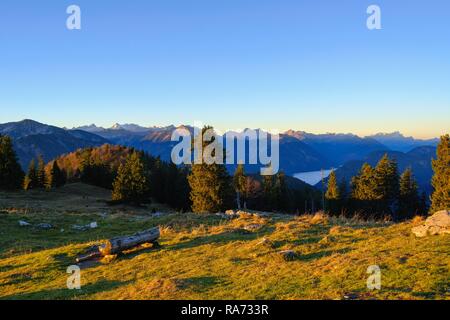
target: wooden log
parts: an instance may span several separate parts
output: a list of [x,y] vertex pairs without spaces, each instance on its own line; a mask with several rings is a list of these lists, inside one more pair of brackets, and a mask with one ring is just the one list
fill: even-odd
[[145,243],[151,243],[155,242],[160,236],[160,231],[158,226],[154,228],[140,232],[130,236],[118,237],[111,239],[107,241],[99,247],[99,251],[101,254],[103,256],[121,253],[121,252],[132,248]]

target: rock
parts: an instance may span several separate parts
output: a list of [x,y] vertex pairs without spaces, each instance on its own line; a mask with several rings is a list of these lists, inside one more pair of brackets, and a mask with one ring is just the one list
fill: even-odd
[[437,212],[431,216],[426,219],[425,223],[419,226],[412,228],[412,233],[417,237],[424,237],[428,235],[435,235],[450,234],[450,211],[444,210]]
[[245,211],[241,210],[239,210],[235,213],[239,216],[246,216],[263,217],[269,217],[270,215],[269,213],[265,212],[260,212],[249,210]]
[[224,212],[226,213],[216,213],[216,215],[222,217],[220,218],[228,219],[232,219],[237,218],[240,216],[232,210],[228,210],[226,211]]
[[98,227],[98,226],[97,222],[92,222],[86,225],[74,225],[73,224],[72,229],[79,231],[85,231],[89,229],[94,229]]
[[51,224],[47,223],[41,223],[35,226],[37,227],[37,228],[46,230],[51,229],[54,227]]
[[31,226],[31,224],[25,221],[21,220],[19,222],[20,227],[21,226]]
[[280,251],[279,253],[283,258],[286,261],[294,261],[297,256],[297,254],[292,250],[283,250],[285,251]]
[[254,231],[258,230],[262,228],[262,225],[260,224],[251,224],[244,227],[244,229],[248,231]]

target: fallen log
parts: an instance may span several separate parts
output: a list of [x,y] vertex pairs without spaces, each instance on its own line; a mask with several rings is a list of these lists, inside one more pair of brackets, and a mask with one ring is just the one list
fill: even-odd
[[160,232],[159,227],[156,227],[145,231],[139,232],[133,235],[129,236],[116,237],[106,241],[95,249],[76,259],[77,262],[81,262],[95,258],[111,255],[117,254],[145,243],[152,243],[156,244],[157,239],[160,237]]

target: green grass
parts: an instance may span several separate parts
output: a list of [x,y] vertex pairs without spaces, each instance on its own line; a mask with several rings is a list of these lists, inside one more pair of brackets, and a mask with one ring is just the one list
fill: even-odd
[[[10,203],[1,202],[7,196],[0,194],[0,204],[5,208],[0,214],[0,298],[5,299],[342,299],[347,294],[354,294],[360,299],[450,299],[450,235],[417,239],[410,233],[411,227],[420,222],[407,222],[398,224],[369,222],[323,217],[274,215],[267,219],[248,215],[228,222],[214,215],[201,216],[193,214],[172,213],[156,218],[150,216],[150,209],[120,208],[104,208],[100,200],[104,195],[99,190],[97,196],[89,199],[89,210],[83,213],[84,203],[80,203],[78,208],[60,206],[57,210],[51,212],[53,195],[43,195],[35,209],[31,200],[26,208],[17,205],[13,210]],[[153,226],[160,226],[162,231],[159,248],[145,248],[121,255],[112,260],[85,265],[81,272],[82,290],[70,290],[66,289],[67,267],[74,263],[75,256],[97,242],[114,236],[130,234]],[[382,290],[367,290],[367,269],[371,264],[381,267]],[[33,223],[48,222],[56,227],[51,230],[40,230],[17,225],[20,219]],[[73,224],[84,224],[97,220],[99,228],[82,232],[70,229]],[[286,261],[278,252],[289,249],[297,253],[293,261]],[[252,224],[260,224],[261,228],[253,232],[245,231],[245,227]],[[13,196],[14,202],[23,197],[29,199],[30,195],[21,193]],[[72,188],[63,199],[78,196]],[[94,209],[96,203],[101,211]]]

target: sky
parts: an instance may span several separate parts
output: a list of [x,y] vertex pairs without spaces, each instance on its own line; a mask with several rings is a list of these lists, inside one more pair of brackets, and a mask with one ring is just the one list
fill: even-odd
[[[210,124],[221,130],[247,128],[258,128],[283,130],[292,129],[318,133],[332,132],[353,133],[360,135],[397,131],[420,138],[434,137],[450,132],[450,2],[446,0],[308,0],[110,0],[2,0],[0,4],[0,123],[28,119],[68,128],[92,123],[108,127],[116,123],[136,123],[144,126],[201,123]],[[366,26],[368,5],[377,4],[381,10],[381,30],[369,30]],[[67,7],[74,4],[81,8],[81,30],[67,30]]]

